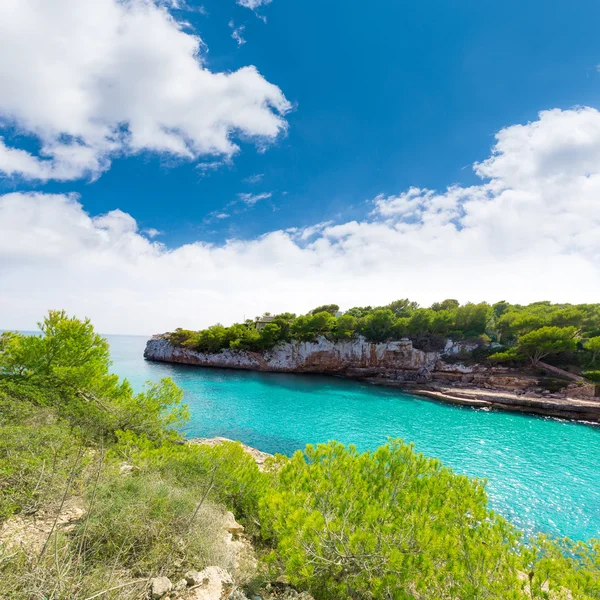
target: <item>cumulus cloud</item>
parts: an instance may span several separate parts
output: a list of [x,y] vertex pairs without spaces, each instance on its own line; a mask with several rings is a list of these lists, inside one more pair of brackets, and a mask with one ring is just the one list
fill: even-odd
[[373,211],[365,220],[272,232],[252,240],[230,240],[220,246],[199,242],[169,249],[138,230],[135,218],[118,210],[96,217],[87,214],[75,196],[12,193],[0,197],[0,327],[28,328],[49,308],[58,307],[92,318],[101,331],[150,333],[181,327],[199,328],[218,321],[227,323],[268,310],[303,312],[324,301],[334,301],[347,308],[352,305],[381,304],[406,295],[426,305],[443,297],[474,300],[597,302],[600,285],[600,160],[600,112],[586,108],[543,112],[535,122],[506,128],[498,133],[491,157],[474,166],[482,184],[469,187],[452,186],[441,192],[414,188],[396,195],[378,196],[373,203]]
[[0,141],[0,171],[7,175],[40,180],[69,180],[87,176],[97,176],[110,165],[111,159],[122,153],[159,152],[190,160],[203,155],[230,157],[239,150],[233,138],[237,134],[256,139],[261,147],[286,129],[284,115],[291,107],[280,89],[263,78],[254,66],[248,66],[231,73],[213,73],[203,64],[202,41],[172,16],[167,7],[177,4],[148,0],[56,0],[52,2],[37,0],[6,0],[0,3],[0,115],[3,124],[36,138],[40,148],[39,156],[8,146],[6,140]]

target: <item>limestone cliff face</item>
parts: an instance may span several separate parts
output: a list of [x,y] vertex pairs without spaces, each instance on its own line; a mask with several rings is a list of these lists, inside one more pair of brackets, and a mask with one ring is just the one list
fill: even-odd
[[215,353],[204,353],[171,345],[163,334],[148,340],[144,356],[150,360],[191,365],[275,372],[312,373],[339,375],[403,388],[447,402],[478,407],[494,407],[507,410],[600,423],[600,402],[592,398],[595,388],[582,382],[574,383],[558,393],[552,393],[546,388],[543,379],[500,366],[467,365],[448,358],[473,349],[468,343],[454,343],[449,340],[443,352],[425,352],[414,348],[410,340],[392,341],[385,343],[372,343],[360,337],[346,342],[333,342],[323,337],[318,338],[314,343],[295,341],[279,345],[269,351],[255,352],[228,349]]
[[344,342],[333,342],[321,336],[314,342],[306,342],[294,341],[276,346],[271,350],[262,353],[228,349],[215,353],[203,353],[171,345],[164,337],[156,336],[148,341],[144,355],[147,359],[175,363],[212,367],[219,367],[276,372],[319,373],[339,374],[349,376],[386,376],[398,379],[414,373],[414,380],[418,377],[430,378],[426,375],[435,370],[440,354],[435,352],[425,352],[415,349],[410,340],[394,341],[383,343],[372,343],[360,338]]

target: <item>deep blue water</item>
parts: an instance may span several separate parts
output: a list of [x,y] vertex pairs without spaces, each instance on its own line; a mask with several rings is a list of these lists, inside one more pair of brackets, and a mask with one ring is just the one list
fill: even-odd
[[491,506],[528,532],[539,531],[581,539],[600,536],[600,428],[549,419],[445,405],[389,389],[330,377],[271,374],[170,365],[145,361],[142,356],[146,338],[109,335],[115,372],[129,379],[136,389],[140,389],[144,381],[170,377],[185,390],[185,401],[191,407],[192,419],[186,430],[189,437],[223,436],[239,440],[265,451],[289,454],[309,443],[324,442],[332,439],[354,444],[360,449],[374,449],[389,437],[398,437],[413,443],[417,451],[438,458],[458,472],[487,479]]

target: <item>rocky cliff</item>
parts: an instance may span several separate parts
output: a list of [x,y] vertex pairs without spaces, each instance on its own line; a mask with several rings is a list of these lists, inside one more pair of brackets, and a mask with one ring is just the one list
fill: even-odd
[[148,341],[144,356],[151,360],[208,367],[215,367],[277,372],[333,374],[353,378],[367,378],[402,383],[421,383],[436,382],[448,384],[465,384],[509,388],[513,390],[523,390],[536,385],[538,379],[515,374],[509,369],[502,367],[486,367],[479,365],[466,365],[454,361],[447,362],[452,356],[474,349],[466,343],[456,344],[449,340],[443,352],[427,352],[414,348],[413,343],[407,339],[382,343],[372,343],[361,337],[337,343],[320,336],[315,342],[294,341],[278,345],[270,351],[256,352],[228,349],[215,353],[203,353],[170,344],[164,335],[158,335]]
[[336,375],[400,387],[440,400],[479,407],[496,407],[510,410],[596,422],[600,422],[600,399],[593,398],[595,387],[588,384],[561,382],[557,389],[556,380],[521,373],[506,367],[462,364],[450,358],[473,349],[468,344],[448,342],[443,352],[426,352],[415,348],[409,339],[374,344],[360,337],[344,342],[334,342],[321,336],[314,342],[291,341],[264,352],[256,352],[228,349],[213,353],[203,353],[170,344],[165,335],[157,335],[148,341],[144,355],[149,360],[190,365],[274,372],[315,373]]
[[370,343],[363,338],[359,338],[343,342],[334,342],[320,336],[315,342],[304,342],[296,341],[280,344],[271,350],[260,352],[227,349],[213,354],[200,352],[171,345],[164,336],[156,336],[148,341],[144,356],[151,360],[202,366],[280,372],[337,374],[351,377],[370,376],[385,376],[396,379],[400,378],[409,380],[430,379],[431,375],[440,359],[440,354],[435,352],[424,352],[414,348],[411,340],[392,341],[384,343]]

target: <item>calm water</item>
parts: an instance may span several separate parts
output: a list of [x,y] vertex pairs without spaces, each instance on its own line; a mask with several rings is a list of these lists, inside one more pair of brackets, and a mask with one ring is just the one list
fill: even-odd
[[388,389],[328,377],[269,374],[168,365],[143,361],[146,338],[109,335],[115,372],[128,378],[137,390],[144,381],[170,377],[185,390],[185,400],[191,409],[192,420],[187,429],[188,437],[224,436],[237,439],[265,451],[289,454],[307,444],[333,439],[354,444],[360,449],[374,449],[392,435],[414,443],[416,450],[439,459],[459,472],[487,479],[491,505],[526,531],[540,531],[582,539],[600,536],[600,428],[527,416],[482,411],[440,404]]

